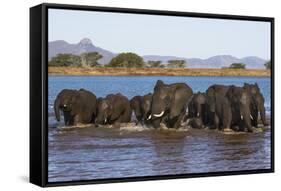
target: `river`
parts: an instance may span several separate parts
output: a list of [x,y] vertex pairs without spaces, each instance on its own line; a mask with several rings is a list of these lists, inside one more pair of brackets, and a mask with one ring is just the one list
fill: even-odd
[[54,117],[53,104],[57,94],[64,88],[77,89],[84,88],[93,92],[97,97],[106,96],[107,94],[120,92],[130,98],[136,95],[142,95],[153,91],[153,87],[159,78],[166,83],[185,82],[196,92],[204,92],[210,85],[219,84],[242,86],[244,82],[258,84],[265,99],[266,115],[270,118],[270,78],[266,77],[172,77],[168,76],[138,77],[80,76],[49,76],[48,101],[49,122],[48,142],[48,181],[50,182],[114,178],[135,177],[159,175],[185,174],[192,173],[228,171],[262,169],[269,169],[271,164],[270,153],[271,139],[270,127],[266,127],[263,132],[251,134],[245,133],[224,134],[215,130],[203,130],[191,129],[169,130],[165,129],[155,130],[124,123],[120,129],[107,127],[96,128],[92,126],[85,128],[65,128],[62,123],[57,123]]

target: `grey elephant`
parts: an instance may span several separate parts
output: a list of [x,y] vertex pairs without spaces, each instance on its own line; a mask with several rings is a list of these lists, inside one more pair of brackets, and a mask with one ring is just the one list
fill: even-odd
[[130,122],[131,118],[132,111],[130,107],[130,103],[127,97],[126,97],[120,93],[116,93],[118,94],[110,94],[108,95],[104,98],[99,98],[98,101],[96,124],[102,124],[100,125],[110,124],[121,123]]
[[181,122],[185,114],[188,102],[191,97],[193,93],[192,89],[188,85],[184,83],[180,83],[166,84],[162,81],[158,80],[154,88],[154,92],[152,98],[151,113],[151,117],[152,124],[154,128],[159,128],[161,122],[164,122],[168,128],[176,128],[180,127]]
[[216,93],[215,100],[215,107],[214,124],[215,128],[224,131],[231,131],[232,118],[232,114],[231,105],[228,99],[225,95],[217,94]]
[[141,108],[141,102],[142,96],[134,96],[130,101],[130,106],[136,117],[137,121],[138,124],[138,122],[142,123],[143,116]]
[[267,126],[268,124],[266,120],[265,114],[264,99],[264,98],[261,92],[257,83],[253,84],[244,83],[243,89],[244,88],[251,96],[251,108],[252,124],[254,127],[258,127],[258,117],[260,113],[261,120],[264,126]]
[[151,117],[150,112],[151,112],[152,94],[150,93],[143,96],[135,96],[130,100],[130,104],[131,108],[135,114],[135,115],[137,119],[137,124],[139,123],[147,125],[150,125],[151,121]]
[[215,85],[211,85],[206,91],[206,100],[207,104],[206,115],[205,124],[210,127],[212,127],[215,125],[214,122],[215,116],[216,100],[216,96],[220,95],[221,96],[225,96],[229,88],[230,87],[226,85],[222,85],[216,84]]
[[[188,113],[187,117],[190,118],[200,118],[201,122],[196,122],[197,126],[201,123],[203,126],[203,124],[206,125],[207,123],[207,117],[208,119],[207,112],[208,107],[207,102],[207,97],[205,93],[197,92],[199,93],[194,94],[191,99],[188,105]],[[199,119],[198,119],[194,121],[199,121]]]
[[230,104],[231,108],[232,118],[231,122],[231,126],[235,127],[237,126],[240,128],[236,130],[242,131],[246,130],[249,132],[253,132],[253,130],[251,120],[252,117],[251,114],[250,106],[251,102],[251,95],[243,88],[242,87],[230,86],[225,96],[228,100]]
[[95,119],[96,115],[97,101],[96,96],[92,93],[84,89],[77,90],[65,89],[64,88],[57,96],[54,103],[54,108],[55,114],[57,121],[60,121],[60,111],[62,111],[64,116],[64,121],[65,125],[69,126],[73,125],[82,124],[93,123]]

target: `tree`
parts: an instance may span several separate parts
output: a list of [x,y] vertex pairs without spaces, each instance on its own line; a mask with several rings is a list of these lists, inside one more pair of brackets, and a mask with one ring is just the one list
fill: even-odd
[[164,68],[165,66],[160,63],[163,61],[147,61],[147,67],[152,68]]
[[86,53],[82,53],[80,56],[81,58],[81,62],[82,66],[86,66],[95,67],[101,65],[98,62],[98,60],[102,58],[103,56],[97,52],[90,52]]
[[267,61],[264,65],[266,68],[267,69],[271,69],[271,61],[269,61],[271,60]]
[[169,60],[167,66],[169,68],[182,68],[186,67],[186,61],[184,60]]
[[143,58],[134,53],[130,53],[131,52],[127,53],[122,53],[113,58],[112,59],[106,66],[107,67],[113,67],[130,68],[141,68],[145,66],[143,59]]
[[71,54],[58,54],[50,60],[48,64],[50,65],[48,66],[81,66],[81,58],[78,56]]
[[245,69],[245,64],[241,63],[233,63],[228,67],[231,69]]

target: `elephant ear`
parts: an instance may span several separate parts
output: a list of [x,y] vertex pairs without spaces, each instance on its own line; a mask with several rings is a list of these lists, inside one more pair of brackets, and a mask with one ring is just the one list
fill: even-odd
[[113,97],[109,100],[110,114],[110,118],[111,120],[115,120],[119,118],[119,117],[123,111],[121,108],[123,107],[123,105],[122,98],[118,95],[114,95],[116,96],[111,96]]
[[234,93],[234,87],[235,86],[231,85],[228,90],[225,96],[231,101],[233,99]]
[[214,87],[210,87],[212,88],[208,88],[208,90],[206,92],[207,95],[210,96],[215,96],[215,92]]
[[208,106],[211,112],[215,112],[215,97],[206,96],[206,103]]
[[181,114],[185,114],[186,110],[186,109],[188,106],[191,95],[185,90],[187,89],[181,88],[177,88],[177,89],[173,91],[173,93],[171,97],[171,100],[169,110],[170,108],[169,117],[171,117],[172,118],[176,116],[180,116]]
[[78,92],[74,92],[76,93],[72,96],[71,96],[69,104],[71,105],[71,115],[75,115],[81,112],[81,110],[84,106],[82,98],[79,94]]
[[254,84],[258,91],[260,92],[260,89],[257,83],[255,81],[255,84]]
[[163,81],[162,80],[158,80],[156,83],[155,88],[154,86],[154,91],[158,91],[157,90],[165,85]]

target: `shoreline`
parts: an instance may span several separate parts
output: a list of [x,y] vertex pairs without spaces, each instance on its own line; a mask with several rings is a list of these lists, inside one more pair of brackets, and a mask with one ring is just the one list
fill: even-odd
[[270,77],[271,70],[261,69],[213,69],[203,68],[102,68],[80,67],[48,67],[48,75],[76,76],[237,76],[260,77]]

